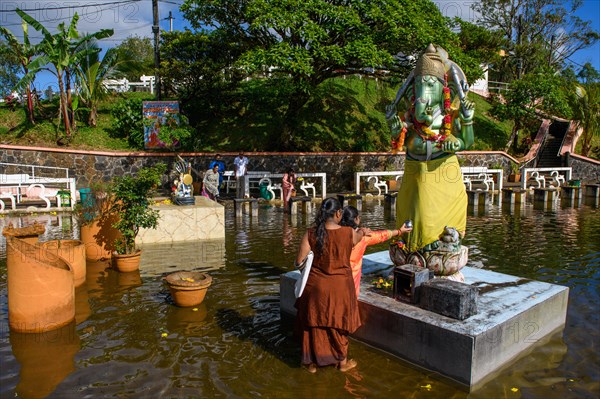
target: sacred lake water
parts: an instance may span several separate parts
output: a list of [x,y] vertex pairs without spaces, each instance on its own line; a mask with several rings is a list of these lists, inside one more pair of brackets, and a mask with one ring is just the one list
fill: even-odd
[[[8,329],[6,241],[0,238],[0,398],[44,398],[390,398],[597,398],[600,394],[600,317],[597,311],[600,301],[600,212],[593,207],[536,209],[529,203],[515,212],[495,206],[468,219],[468,234],[463,243],[471,248],[469,265],[570,287],[566,327],[537,345],[475,392],[467,393],[451,383],[355,340],[350,343],[350,356],[358,361],[358,368],[344,374],[330,367],[312,375],[299,366],[299,349],[289,324],[281,320],[279,310],[279,274],[290,270],[300,239],[313,217],[284,215],[280,207],[261,206],[257,217],[246,214],[236,219],[232,204],[226,204],[226,235],[225,240],[145,247],[140,272],[120,274],[102,263],[88,264],[86,284],[76,289],[76,323],[44,334],[18,334]],[[166,274],[180,270],[207,271],[214,280],[203,303],[195,308],[174,307],[162,279]],[[78,237],[78,227],[70,215],[39,215],[0,218],[0,228],[11,222],[17,227],[37,220],[47,225],[42,240]],[[395,226],[382,200],[363,201],[362,224],[375,229]],[[527,339],[529,326],[514,326],[514,340]],[[384,244],[368,248],[371,253],[387,249]]]

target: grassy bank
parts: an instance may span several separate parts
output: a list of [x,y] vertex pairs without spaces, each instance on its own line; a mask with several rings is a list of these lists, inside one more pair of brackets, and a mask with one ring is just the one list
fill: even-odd
[[[299,150],[310,151],[386,151],[390,149],[390,136],[384,117],[385,107],[395,96],[396,87],[391,88],[386,84],[370,79],[349,78],[329,81],[322,85],[310,103],[305,106],[296,137],[296,144]],[[199,123],[197,127],[194,147],[184,150],[205,151],[236,151],[240,149],[258,151],[271,151],[276,149],[283,112],[274,105],[269,91],[261,90],[260,82],[257,86],[244,91],[247,105],[235,108],[231,114]],[[12,110],[4,104],[0,104],[0,143],[7,144],[55,147],[62,134],[62,127],[57,117],[57,103],[44,102],[37,112],[35,126],[27,122],[24,108],[20,107]],[[68,147],[79,149],[116,150],[140,150],[129,146],[125,138],[116,137],[112,127],[111,108],[120,101],[133,97],[152,99],[147,93],[126,93],[113,96],[100,104],[97,128],[88,127],[84,121],[77,121],[77,128]],[[477,133],[473,150],[502,150],[508,139],[513,123],[496,121],[489,114],[490,105],[484,98],[471,93],[470,98],[476,103],[475,128]]]

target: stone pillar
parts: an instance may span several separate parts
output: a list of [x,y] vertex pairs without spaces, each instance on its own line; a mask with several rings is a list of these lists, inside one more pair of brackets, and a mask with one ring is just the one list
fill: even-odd
[[350,193],[351,194],[338,194],[338,199],[342,206],[343,207],[348,205],[350,200],[354,200],[356,203],[355,202],[355,207],[360,211],[362,208],[362,196],[363,195]]
[[584,186],[585,191],[584,193],[585,199],[585,203],[592,206],[597,207],[598,207],[600,200],[600,184],[588,184]]

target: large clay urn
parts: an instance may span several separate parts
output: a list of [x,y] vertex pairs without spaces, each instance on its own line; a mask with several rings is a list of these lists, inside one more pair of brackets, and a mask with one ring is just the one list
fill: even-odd
[[175,272],[166,276],[165,281],[169,288],[172,299],[177,306],[186,307],[199,305],[204,299],[208,289],[212,282],[211,276],[206,273],[198,272]]
[[53,240],[41,243],[44,248],[53,254],[59,256],[68,263],[69,263],[74,273],[74,283],[75,287],[81,286],[86,280],[86,248],[82,241],[78,240]]
[[132,254],[117,254],[115,251],[112,255],[113,268],[120,272],[125,273],[131,272],[139,270],[139,266],[141,258],[141,250],[138,250]]
[[7,237],[11,237],[18,238],[32,245],[38,243],[39,239],[39,236],[45,232],[45,227],[43,224],[35,223],[26,227],[16,228],[11,224],[3,229],[2,234]]
[[75,316],[74,286],[73,271],[66,261],[39,245],[31,245],[17,238],[7,238],[8,304],[9,327],[14,331],[32,333],[39,333],[59,328],[73,321]]
[[80,240],[84,243],[86,250],[86,259],[97,261],[97,260],[110,259],[112,253],[115,249],[114,244],[120,237],[120,232],[111,226],[119,219],[113,214],[107,213],[91,222],[81,225],[80,230]]

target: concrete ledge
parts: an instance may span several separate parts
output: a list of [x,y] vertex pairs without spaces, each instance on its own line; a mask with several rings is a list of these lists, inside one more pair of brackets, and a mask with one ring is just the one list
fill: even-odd
[[225,224],[224,207],[220,204],[205,197],[201,196],[195,196],[195,205],[180,206],[163,204],[151,208],[159,211],[160,217],[158,225],[156,229],[141,229],[136,241],[138,245],[153,243],[165,243],[183,241],[192,241],[212,239],[221,239],[225,237]]
[[[452,319],[393,299],[373,291],[369,284],[370,276],[362,280],[359,304],[363,326],[354,334],[354,338],[397,356],[415,365],[438,373],[467,387],[472,388],[481,383],[490,375],[509,363],[523,352],[565,324],[569,288],[475,268],[466,267],[462,270],[466,283],[479,287],[478,313],[463,321]],[[281,311],[291,315],[295,314],[293,289],[295,281],[300,275],[298,271],[281,274],[280,294],[281,298]],[[377,270],[386,274],[391,267],[388,252],[385,251],[365,256],[363,272]]]

